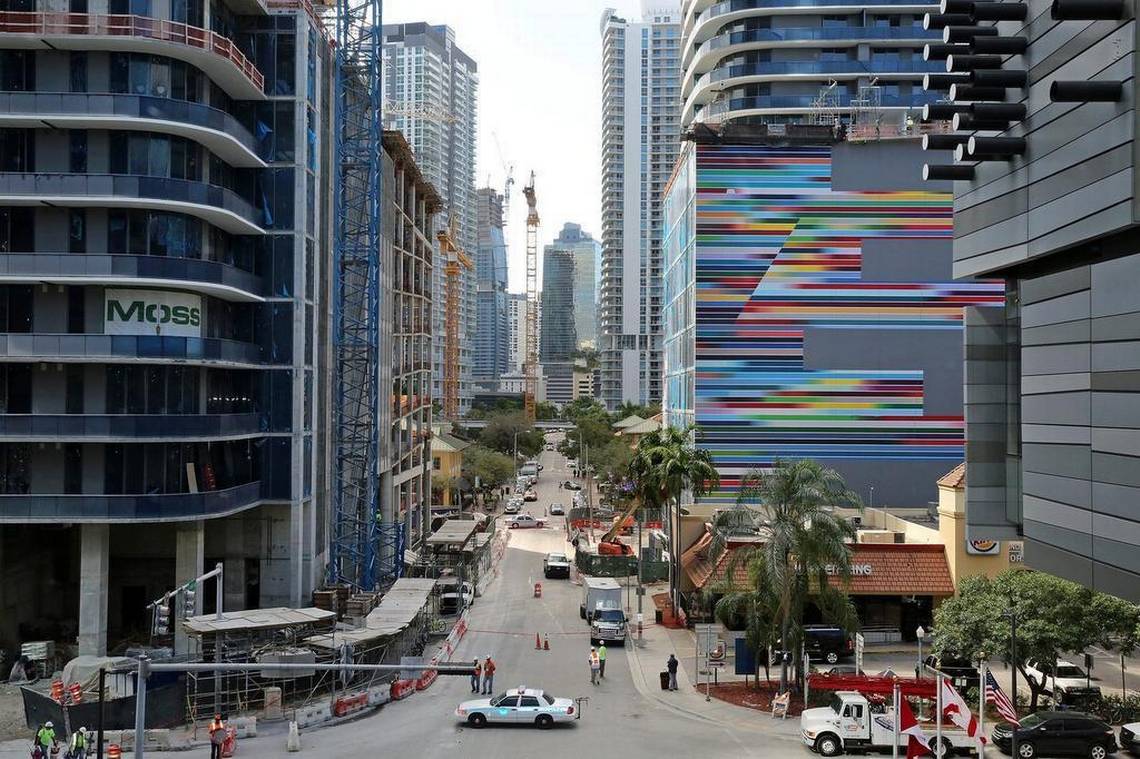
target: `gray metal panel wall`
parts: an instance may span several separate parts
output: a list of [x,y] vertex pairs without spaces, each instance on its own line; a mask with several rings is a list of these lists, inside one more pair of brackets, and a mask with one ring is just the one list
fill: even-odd
[[[1003,68],[1028,70],[1030,86],[1023,90],[1009,89],[1007,100],[1027,103],[1027,117],[1005,133],[1028,138],[1026,154],[1009,162],[995,161],[978,164],[974,181],[956,183],[954,272],[957,277],[988,274],[1128,227],[1135,219],[1134,135],[1135,131],[1135,21],[1052,21],[1049,0],[1029,0],[1029,21],[997,23],[1001,35],[1026,35],[1031,42],[1025,55],[1008,57]],[[1120,103],[1051,103],[1049,89],[1054,80],[1123,80],[1124,96]]]

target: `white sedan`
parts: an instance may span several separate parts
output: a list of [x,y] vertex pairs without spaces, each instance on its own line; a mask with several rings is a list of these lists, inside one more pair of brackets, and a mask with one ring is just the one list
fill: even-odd
[[454,716],[479,729],[490,722],[533,724],[543,729],[548,729],[556,722],[574,721],[578,716],[573,700],[566,698],[556,698],[538,689],[522,687],[508,690],[494,698],[465,701],[456,708]]
[[544,521],[529,514],[524,513],[512,516],[508,523],[510,529],[523,528],[540,528],[544,526]]

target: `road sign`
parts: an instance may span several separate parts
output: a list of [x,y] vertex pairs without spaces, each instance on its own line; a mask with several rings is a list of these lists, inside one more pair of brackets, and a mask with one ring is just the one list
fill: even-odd
[[862,633],[855,633],[855,653],[857,674],[863,674],[864,654],[865,639]]

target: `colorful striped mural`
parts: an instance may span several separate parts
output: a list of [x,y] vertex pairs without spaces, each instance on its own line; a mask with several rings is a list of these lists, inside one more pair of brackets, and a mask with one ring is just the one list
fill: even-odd
[[961,330],[964,306],[1003,303],[1002,284],[990,282],[874,282],[863,278],[863,244],[870,239],[913,241],[916,246],[944,245],[947,258],[952,234],[952,199],[949,194],[918,191],[884,192],[835,191],[831,184],[831,148],[701,145],[696,148],[696,283],[695,418],[702,431],[701,444],[712,452],[722,475],[722,491],[709,500],[730,503],[745,471],[771,466],[775,459],[809,457],[822,460],[961,461],[963,456],[963,416],[930,415],[924,411],[924,366],[869,370],[805,368],[805,335],[814,329],[867,331],[890,330],[883,339],[897,339],[902,331]]

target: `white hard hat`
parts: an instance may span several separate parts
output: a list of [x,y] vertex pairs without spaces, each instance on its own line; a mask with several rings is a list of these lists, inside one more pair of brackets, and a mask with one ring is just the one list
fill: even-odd
[[85,734],[87,732],[87,728],[85,726],[80,726],[79,731],[81,734]]
[[53,727],[53,725],[52,721],[48,720],[50,721],[45,722],[44,726],[47,727]]

